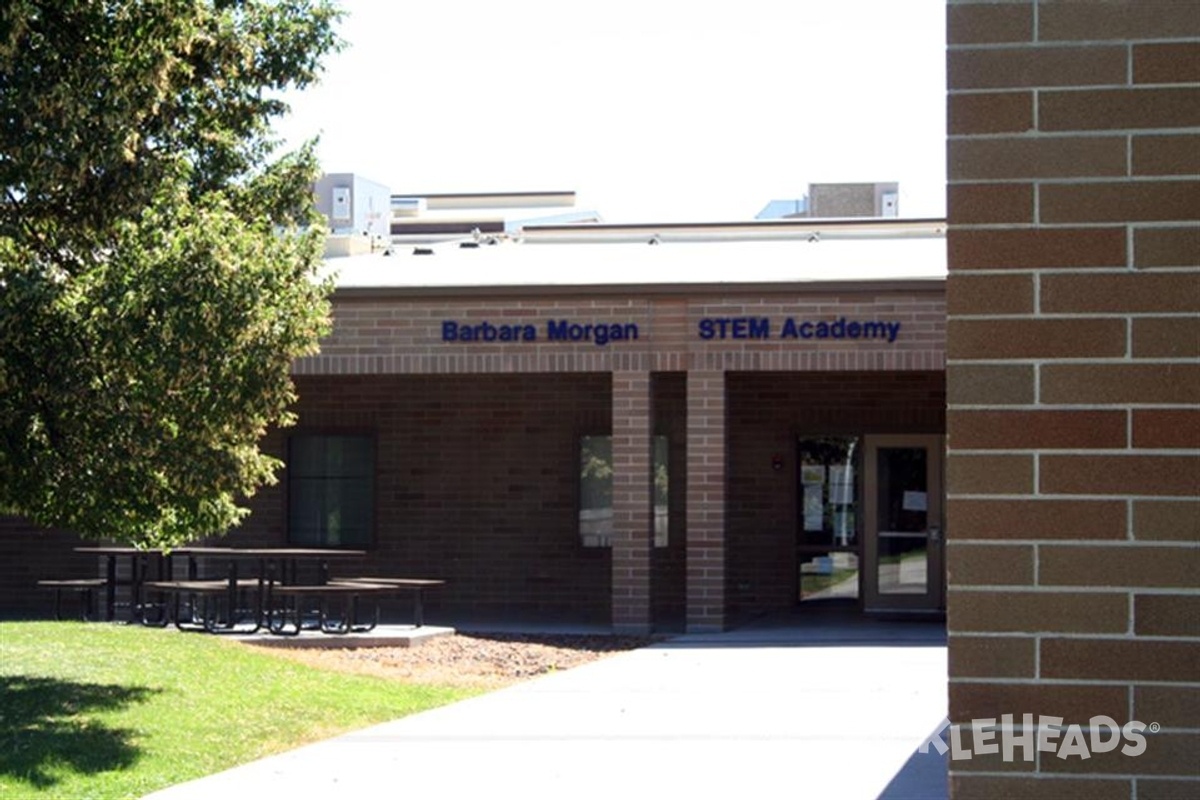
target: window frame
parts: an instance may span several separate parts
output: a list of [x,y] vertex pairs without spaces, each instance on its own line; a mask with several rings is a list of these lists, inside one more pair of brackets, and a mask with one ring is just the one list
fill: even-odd
[[[359,550],[376,547],[379,515],[379,438],[376,430],[336,428],[308,428],[288,433],[285,445],[285,476],[284,539],[288,546]],[[298,542],[293,539],[293,497],[294,487],[292,466],[293,462],[293,441],[306,438],[347,439],[366,439],[370,445],[370,457],[368,482],[371,496],[371,503],[364,541],[331,543],[326,540],[326,531],[322,530],[320,542]]]
[[[651,437],[651,524],[652,550],[665,551],[670,548],[671,440],[668,434],[654,433]],[[582,468],[583,449],[585,439],[603,438],[612,441],[613,437],[611,433],[580,432],[575,436],[574,481],[575,502],[574,507],[574,534],[577,545],[587,551],[602,550],[610,550],[612,546],[611,535],[606,542],[590,544],[584,538],[581,515],[584,495]],[[663,529],[663,540],[660,544],[657,537],[656,490],[656,457],[659,440],[662,442],[662,452],[667,472],[666,501],[663,505],[666,511]]]

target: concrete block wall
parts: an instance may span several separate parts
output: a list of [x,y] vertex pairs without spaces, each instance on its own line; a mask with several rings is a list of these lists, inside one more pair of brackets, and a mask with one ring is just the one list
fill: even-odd
[[989,754],[950,762],[953,798],[1176,798],[1200,796],[1200,388],[1200,9],[1194,0],[1115,0],[1111,2],[1019,2],[951,2],[948,6],[948,332],[947,370],[950,711],[954,723],[1024,714],[1055,716],[1086,726],[1095,715],[1161,726],[1138,757],[1107,751],[1082,760],[1040,751],[1032,762]]

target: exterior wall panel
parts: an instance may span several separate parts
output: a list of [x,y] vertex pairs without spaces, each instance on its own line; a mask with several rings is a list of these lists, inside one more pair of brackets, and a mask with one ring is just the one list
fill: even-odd
[[1053,713],[1086,723],[1097,714],[1163,726],[1137,758],[1113,752],[1063,760],[1044,753],[1032,764],[989,757],[950,762],[953,798],[1182,797],[1200,793],[1197,753],[1200,713],[1194,703],[1168,707],[1200,692],[1200,634],[1193,625],[1200,588],[1200,450],[1194,434],[1200,400],[1197,304],[1200,270],[1196,147],[1200,89],[1200,14],[1195,3],[1160,0],[1073,3],[1032,1],[949,3],[949,36],[949,356],[948,363],[950,712],[954,724],[1004,714]]
[[[842,292],[813,289],[712,297],[705,295],[687,296],[685,287],[680,288],[681,297],[593,297],[582,291],[577,297],[544,297],[532,288],[528,297],[515,299],[445,297],[436,299],[346,296],[335,300],[333,333],[323,341],[321,354],[296,362],[296,374],[444,374],[644,371],[667,372],[695,369],[720,369],[732,371],[941,369],[944,363],[945,303],[941,284],[936,282],[923,289]],[[841,317],[854,321],[895,321],[902,325],[895,340],[782,338],[785,321],[831,321]],[[602,345],[592,341],[549,341],[546,324],[563,320],[581,324],[636,325],[637,339],[614,340]],[[443,328],[446,322],[472,326],[530,325],[534,328],[535,341],[444,341]],[[700,338],[699,323],[704,320],[770,319],[769,338],[735,338],[733,327],[708,339]]]
[[[298,379],[297,431],[369,432],[377,438],[376,529],[368,566],[372,573],[444,578],[446,586],[428,596],[430,616],[450,614],[462,619],[515,615],[556,617],[569,612],[580,621],[607,623],[610,618],[612,555],[610,549],[581,547],[576,506],[580,436],[612,434],[612,387],[608,374],[475,376],[307,377]],[[231,534],[238,543],[264,537],[282,545],[284,526],[264,531],[258,512],[286,508],[284,484],[255,497],[255,510],[244,530]]]

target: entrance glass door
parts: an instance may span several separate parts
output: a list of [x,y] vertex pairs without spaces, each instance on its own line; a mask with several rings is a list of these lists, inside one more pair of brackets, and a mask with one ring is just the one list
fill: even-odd
[[798,602],[812,605],[857,605],[860,597],[860,490],[858,478],[861,459],[861,438],[855,435],[804,436],[798,440],[798,519],[796,550]]
[[866,436],[864,458],[865,485],[863,510],[865,523],[863,579],[864,606],[867,611],[939,611],[944,604],[944,581],[942,496],[943,437],[939,436],[904,436]]

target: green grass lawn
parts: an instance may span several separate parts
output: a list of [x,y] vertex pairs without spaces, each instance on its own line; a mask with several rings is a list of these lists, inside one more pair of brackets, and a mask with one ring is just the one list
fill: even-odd
[[477,692],[443,687],[414,686],[372,677],[347,675],[311,668],[214,636],[132,626],[62,622],[0,622],[0,798],[129,798],[326,737],[462,699]]

